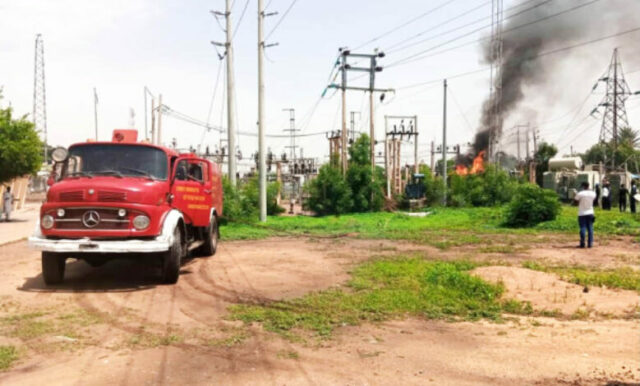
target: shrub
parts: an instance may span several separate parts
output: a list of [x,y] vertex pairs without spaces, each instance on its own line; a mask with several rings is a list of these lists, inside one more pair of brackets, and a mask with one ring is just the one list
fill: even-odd
[[[244,183],[239,183],[239,187],[233,187],[226,176],[223,177],[224,205],[224,221],[253,221],[258,218],[259,212],[259,188],[258,175],[252,177]],[[269,183],[267,186],[267,215],[277,215],[285,210],[277,205],[276,198],[279,187],[278,183]]]
[[372,173],[370,159],[370,141],[368,135],[364,134],[357,139],[349,149],[350,159],[348,169],[346,175],[346,181],[351,191],[353,204],[350,210],[352,212],[358,212],[379,211],[382,207],[384,203],[383,186],[382,182],[385,181],[384,173],[382,168],[376,168],[375,180],[372,181]]
[[505,225],[512,227],[530,227],[542,222],[554,220],[559,213],[561,208],[556,193],[550,190],[540,188],[536,185],[527,183],[519,186],[512,200],[506,208],[505,215]]
[[443,200],[444,189],[442,177],[436,177],[430,168],[425,165],[420,166],[420,171],[424,176],[423,183],[425,187],[425,197],[428,204],[432,206],[436,206],[441,204]]
[[352,193],[339,167],[334,166],[333,162],[323,165],[320,169],[317,177],[306,184],[305,189],[309,195],[307,202],[308,207],[318,215],[339,214],[348,213],[354,204],[351,197]]
[[475,175],[461,176],[454,174],[450,175],[450,205],[459,207],[468,206],[497,206],[509,202],[518,184],[518,182],[510,177],[507,172],[499,167],[492,165],[486,165],[484,173]]

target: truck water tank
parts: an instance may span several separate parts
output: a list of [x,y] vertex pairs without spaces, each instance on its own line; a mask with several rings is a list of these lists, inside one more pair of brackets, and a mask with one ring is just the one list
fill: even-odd
[[570,170],[578,170],[582,168],[583,163],[581,157],[569,157],[567,158],[553,158],[549,160],[549,171]]

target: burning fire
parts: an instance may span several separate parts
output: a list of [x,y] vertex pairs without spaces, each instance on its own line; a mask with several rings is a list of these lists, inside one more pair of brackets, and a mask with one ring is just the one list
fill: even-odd
[[474,159],[472,165],[470,169],[466,166],[462,165],[463,164],[456,165],[456,174],[461,176],[465,176],[471,174],[476,174],[481,173],[485,171],[484,166],[484,159],[485,151],[480,151],[478,155]]

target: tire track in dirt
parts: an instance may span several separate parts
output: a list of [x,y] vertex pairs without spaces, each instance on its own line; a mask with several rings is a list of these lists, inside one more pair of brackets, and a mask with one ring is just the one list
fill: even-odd
[[[250,329],[252,335],[257,346],[257,353],[260,358],[260,361],[264,368],[269,374],[271,379],[271,384],[275,383],[275,373],[276,367],[266,356],[266,351],[256,332]],[[258,297],[258,292],[252,284],[248,277],[231,252],[227,248],[223,248],[224,252],[228,255],[230,261],[241,274],[249,289],[252,292],[254,297]],[[296,361],[296,368],[308,384],[316,384],[312,380],[308,373],[298,361]],[[226,266],[221,262],[222,267],[225,274],[229,280],[230,285],[233,287],[233,285]],[[288,343],[285,343],[290,350],[292,346]],[[238,303],[241,303],[240,297],[238,295]],[[232,290],[237,293],[235,289]]]

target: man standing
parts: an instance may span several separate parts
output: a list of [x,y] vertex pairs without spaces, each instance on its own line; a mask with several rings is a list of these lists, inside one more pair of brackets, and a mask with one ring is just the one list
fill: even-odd
[[11,192],[11,187],[7,186],[2,196],[3,212],[6,218],[6,222],[10,221],[10,215],[11,213],[14,200],[13,196]]
[[625,185],[621,184],[619,192],[619,208],[620,212],[624,212],[626,211],[627,201],[627,197],[629,192]]
[[636,201],[635,197],[638,193],[635,181],[632,181],[631,186],[631,190],[629,200],[630,198],[630,209],[631,213],[636,213]]
[[593,205],[593,202],[595,198],[595,192],[589,189],[589,183],[584,181],[581,185],[582,190],[576,194],[575,199],[578,203],[578,221],[580,229],[580,248],[585,248],[585,233],[588,233],[588,248],[591,248],[593,243],[593,224],[595,220]]
[[596,183],[595,186],[595,194],[596,194],[593,205],[595,206],[593,207],[598,207],[599,205],[600,190],[600,186],[599,183]]
[[611,208],[611,197],[610,186],[608,181],[605,181],[602,190],[602,209],[605,210],[610,210]]

